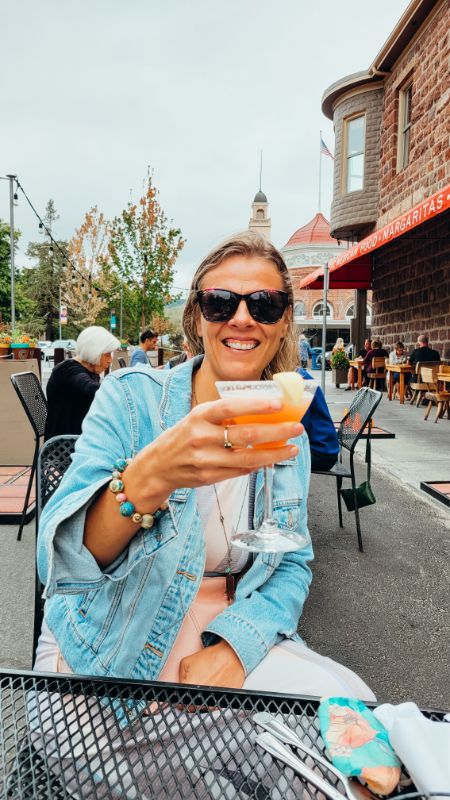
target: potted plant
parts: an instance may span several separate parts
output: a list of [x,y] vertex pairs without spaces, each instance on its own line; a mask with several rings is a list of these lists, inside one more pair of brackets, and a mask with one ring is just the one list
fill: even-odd
[[34,349],[36,346],[35,340],[27,334],[19,331],[15,331],[12,337],[11,348],[13,352],[14,359],[19,360],[24,360],[34,355]]
[[0,330],[0,355],[4,356],[8,354],[11,345],[12,339],[11,335],[5,330]]
[[348,374],[349,365],[349,361],[344,351],[338,351],[330,356],[330,364],[332,371],[332,379],[336,387],[338,389],[341,383],[346,383]]

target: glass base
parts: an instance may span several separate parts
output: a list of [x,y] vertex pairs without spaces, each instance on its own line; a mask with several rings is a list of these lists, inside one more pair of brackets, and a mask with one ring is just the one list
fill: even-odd
[[277,553],[292,552],[301,549],[307,545],[309,541],[306,537],[298,533],[293,532],[291,533],[283,529],[278,528],[275,520],[265,520],[259,530],[251,530],[233,534],[231,538],[232,544],[248,551],[255,552],[270,552]]

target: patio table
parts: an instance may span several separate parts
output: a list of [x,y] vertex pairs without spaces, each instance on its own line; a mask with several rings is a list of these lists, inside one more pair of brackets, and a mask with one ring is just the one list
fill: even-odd
[[[390,373],[397,373],[400,375],[399,384],[399,398],[400,404],[404,404],[405,394],[405,374],[412,373],[414,372],[414,367],[407,364],[386,364],[386,371]],[[388,400],[392,401],[393,385],[393,380],[389,380]]]
[[357,386],[359,390],[362,387],[363,381],[363,359],[354,359],[349,361],[349,364],[357,370]]
[[[254,744],[257,729],[252,719],[255,712],[265,710],[278,715],[302,737],[308,745],[323,754],[324,750],[317,717],[318,699],[314,698],[161,683],[37,673],[1,669],[0,677],[0,796],[17,800],[73,798],[128,798],[184,800],[214,799],[273,800],[322,797],[319,792]],[[338,780],[330,773],[317,765],[317,770],[336,786]],[[442,712],[426,711],[431,719],[442,719]]]

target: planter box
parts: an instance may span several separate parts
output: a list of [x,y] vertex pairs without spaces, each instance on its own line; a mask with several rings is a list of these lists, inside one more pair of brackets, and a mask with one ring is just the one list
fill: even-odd
[[339,388],[341,383],[347,383],[347,376],[348,372],[347,369],[332,369],[332,382],[335,384],[336,388]]

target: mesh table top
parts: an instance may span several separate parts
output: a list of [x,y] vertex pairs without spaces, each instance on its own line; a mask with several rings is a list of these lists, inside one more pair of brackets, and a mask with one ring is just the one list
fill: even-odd
[[[28,800],[58,800],[62,798],[119,798],[188,800],[200,798],[257,800],[324,797],[319,792],[254,744],[257,728],[251,717],[258,711],[270,711],[295,729],[309,747],[324,752],[317,716],[318,699],[174,685],[162,683],[138,682],[0,670],[0,797]],[[313,765],[331,784],[337,785],[336,777],[317,765]],[[441,719],[441,712],[427,711],[430,718]]]

